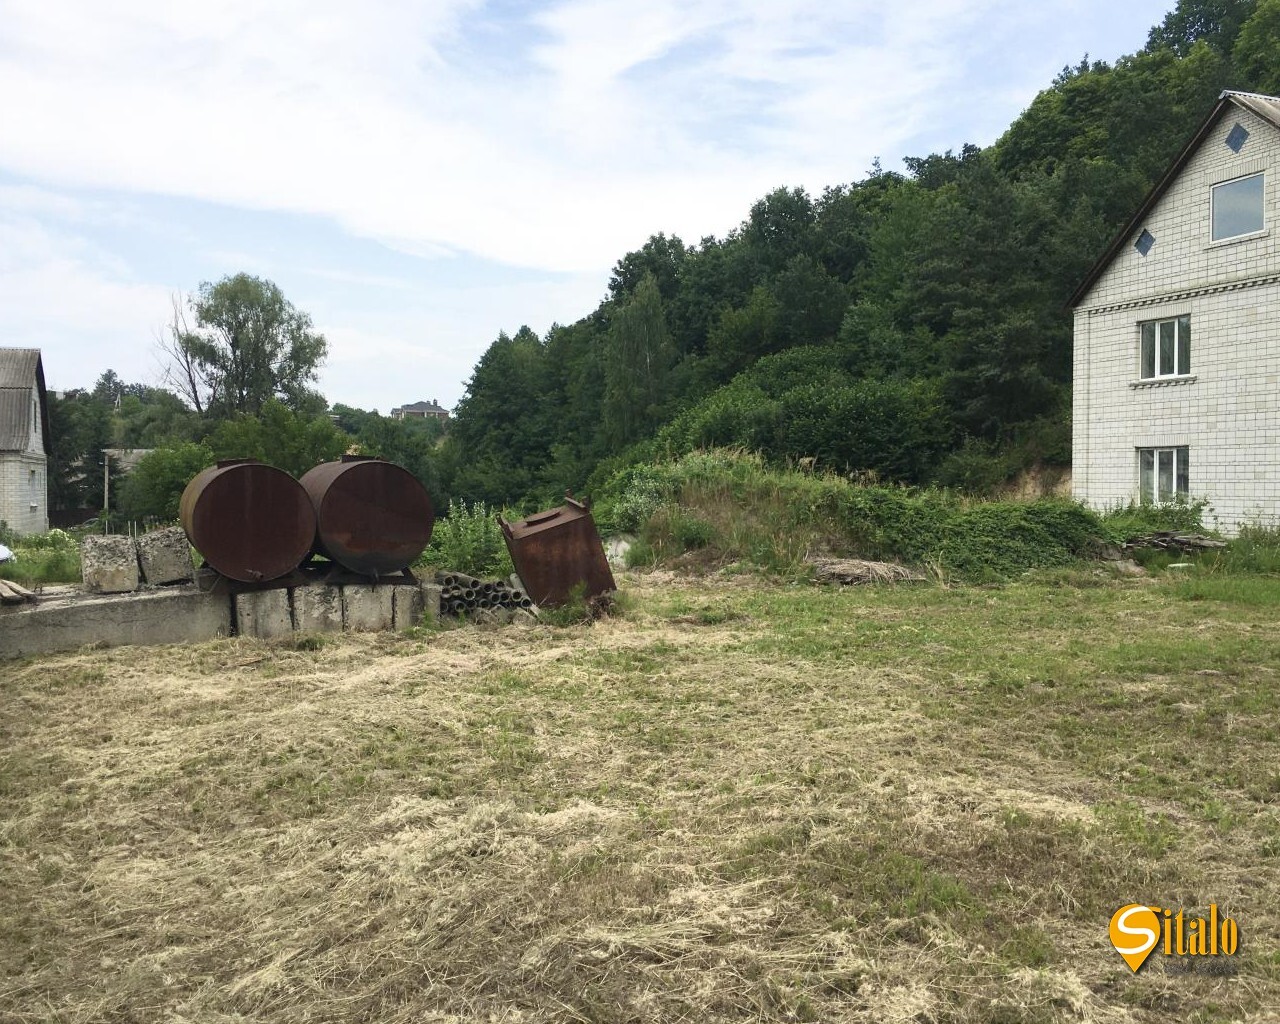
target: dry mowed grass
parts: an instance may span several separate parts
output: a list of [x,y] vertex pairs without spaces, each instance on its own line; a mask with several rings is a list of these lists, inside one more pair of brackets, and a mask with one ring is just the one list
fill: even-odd
[[[654,574],[627,577],[625,614],[591,626],[445,630],[407,637],[349,636],[307,650],[236,639],[187,648],[94,651],[0,667],[0,1019],[8,1021],[675,1021],[770,1020],[935,1022],[1265,1020],[1280,1006],[1280,881],[1279,582],[1116,583],[1066,576],[1000,588],[818,589],[751,580],[697,582]],[[1157,955],[1135,977],[1107,942],[1112,911],[1133,901],[1203,913],[1213,901],[1240,923],[1234,976],[1174,974]]]

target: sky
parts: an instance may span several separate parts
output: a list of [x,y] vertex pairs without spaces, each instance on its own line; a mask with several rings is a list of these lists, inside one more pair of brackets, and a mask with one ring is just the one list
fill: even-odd
[[684,0],[527,2],[468,0],[0,0],[0,343],[40,348],[50,389],[89,387],[109,367],[128,382],[163,383],[159,341],[174,308],[204,283],[244,271],[274,281],[330,342],[318,385],[331,402],[381,410],[422,399],[455,405],[476,361],[499,333],[575,322],[599,304],[615,261],[661,231],[692,242],[734,229],[755,201],[777,186],[822,188],[863,179],[876,159],[893,171],[904,157],[992,143],[1065,65],[1137,51],[1174,0]]

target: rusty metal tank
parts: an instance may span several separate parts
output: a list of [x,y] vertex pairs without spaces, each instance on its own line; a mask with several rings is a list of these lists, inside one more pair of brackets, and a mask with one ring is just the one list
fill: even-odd
[[315,515],[306,492],[294,478],[286,472],[251,459],[223,461],[195,476],[186,487],[180,500],[180,518],[188,539],[211,567],[224,576],[242,583],[264,582],[284,576],[296,568],[309,553],[315,537]]
[[349,455],[311,469],[299,481],[309,496],[316,516],[315,551],[353,572],[367,576],[389,575],[409,567],[429,544],[434,524],[434,512],[430,498],[422,484],[404,468],[381,458]]
[[575,587],[585,586],[584,597],[589,599],[617,589],[595,524],[587,505],[566,495],[566,504],[513,523],[499,519],[512,560],[530,598],[538,605],[555,607],[566,603]]

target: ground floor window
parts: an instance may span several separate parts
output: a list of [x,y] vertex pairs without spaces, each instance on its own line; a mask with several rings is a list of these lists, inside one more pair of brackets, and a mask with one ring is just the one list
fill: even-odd
[[1138,449],[1140,502],[1145,503],[1162,503],[1189,498],[1188,447],[1179,447]]

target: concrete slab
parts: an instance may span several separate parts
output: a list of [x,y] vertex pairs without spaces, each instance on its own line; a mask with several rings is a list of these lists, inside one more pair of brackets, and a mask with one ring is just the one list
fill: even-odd
[[105,596],[76,595],[42,599],[35,607],[18,607],[0,612],[0,659],[73,651],[90,644],[121,645],[187,643],[201,642],[232,634],[231,599],[202,593],[194,587],[178,587],[142,593]]
[[422,623],[424,607],[422,587],[418,585],[398,585],[392,587],[393,597],[393,628],[398,631],[406,631]]
[[261,639],[273,639],[289,635],[294,631],[288,589],[276,589],[236,594],[234,600],[237,633],[242,636],[249,636]]
[[195,573],[190,548],[184,530],[178,527],[167,527],[144,534],[137,539],[138,558],[143,580],[150,585],[162,585],[191,581]]
[[82,575],[85,588],[92,592],[108,594],[137,591],[140,583],[140,578],[137,548],[133,539],[122,535],[92,535],[85,538],[81,547]]
[[341,586],[344,629],[352,631],[385,630],[392,629],[394,621],[393,586],[353,585]]
[[336,586],[318,584],[295,588],[292,593],[295,626],[299,632],[340,632],[343,626],[341,590]]
[[425,583],[421,586],[423,601],[423,614],[434,621],[440,619],[442,587],[433,583]]

